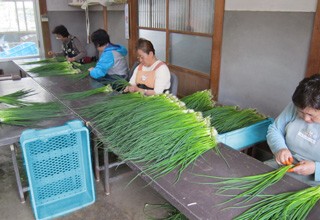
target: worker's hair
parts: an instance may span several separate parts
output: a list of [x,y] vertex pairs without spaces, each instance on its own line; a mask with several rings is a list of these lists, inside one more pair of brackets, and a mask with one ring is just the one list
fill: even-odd
[[99,29],[97,30],[91,34],[91,40],[97,48],[98,47],[103,46],[107,44],[111,43],[110,40],[110,38],[108,34],[105,30],[101,29]]
[[53,29],[52,34],[56,34],[60,35],[64,37],[68,37],[70,35],[67,29],[64,25],[60,25],[58,26],[57,26]]
[[145,53],[148,54],[152,51],[155,56],[155,50],[152,43],[148,40],[143,38],[139,38],[136,46],[136,50],[140,49],[141,50]]
[[308,107],[315,109],[320,110],[320,74],[315,74],[310,77],[306,78],[305,78],[300,82],[295,91],[292,97],[292,100],[296,107],[301,108],[299,109],[304,109]]

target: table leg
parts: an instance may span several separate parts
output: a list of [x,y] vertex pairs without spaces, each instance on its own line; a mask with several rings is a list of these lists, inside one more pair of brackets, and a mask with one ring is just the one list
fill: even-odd
[[98,147],[98,142],[94,137],[93,141],[94,147],[93,145],[94,161],[94,169],[96,181],[100,181],[100,169],[99,162]]
[[108,153],[108,149],[104,149],[104,177],[105,182],[104,183],[104,190],[106,195],[109,195],[110,194],[109,179],[109,162]]
[[16,179],[18,189],[19,193],[19,195],[21,203],[24,203],[25,201],[24,195],[24,191],[22,185],[20,177],[20,175],[17,162],[15,148],[16,150],[16,146],[17,145],[13,144],[11,145],[10,146],[11,152],[13,165]]

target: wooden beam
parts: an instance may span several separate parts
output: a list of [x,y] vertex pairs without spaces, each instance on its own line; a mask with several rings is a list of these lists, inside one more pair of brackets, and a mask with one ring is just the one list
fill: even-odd
[[104,28],[108,33],[108,16],[107,7],[105,6],[103,6],[103,18],[104,24]]
[[307,68],[305,75],[307,77],[317,73],[320,73],[320,5],[319,0],[318,0],[317,5],[316,13],[315,14],[313,30],[312,37],[310,45],[308,61]]
[[129,39],[128,43],[129,55],[129,66],[131,67],[137,59],[136,58],[136,53],[135,49],[136,43],[138,39],[138,1],[136,0],[128,0],[129,16]]
[[217,0],[215,1],[214,12],[214,24],[213,31],[214,29],[212,44],[212,54],[210,78],[210,88],[212,92],[212,93],[216,100],[218,99],[219,85],[220,76],[221,54],[222,40],[223,30],[224,12],[225,4],[225,0]]
[[45,54],[44,53],[45,57],[48,57],[48,51],[52,50],[51,49],[51,44],[50,35],[51,31],[49,29],[49,25],[48,21],[42,21],[42,17],[46,17],[47,15],[47,7],[46,0],[39,0],[40,16],[42,32],[43,42]]
[[[169,24],[169,16],[166,16],[165,26],[166,38],[166,54],[165,61],[167,65],[169,65],[170,57],[169,58],[170,54],[170,41]],[[169,0],[166,0],[166,14],[169,14]]]

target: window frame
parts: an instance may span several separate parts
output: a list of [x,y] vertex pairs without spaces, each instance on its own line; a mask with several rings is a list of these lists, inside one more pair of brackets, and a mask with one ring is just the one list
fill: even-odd
[[[38,55],[28,56],[11,57],[5,58],[0,58],[0,62],[6,62],[14,60],[25,59],[37,58],[45,56],[44,55],[44,47],[43,38],[42,34],[43,32],[41,24],[40,11],[40,4],[42,4],[38,1],[46,1],[44,0],[32,0],[33,2],[34,9],[35,23],[36,28],[37,44],[39,50],[39,54]],[[16,2],[20,0],[5,0],[3,1],[12,2]],[[21,0],[19,1],[23,1],[25,0]]]
[[[212,34],[199,33],[195,32],[170,30],[169,27],[169,0],[166,0],[166,28],[155,28],[139,27],[138,24],[139,17],[138,8],[138,0],[128,0],[129,7],[130,19],[130,36],[128,45],[130,49],[129,54],[129,64],[132,66],[135,61],[135,43],[138,39],[139,29],[149,30],[164,31],[166,32],[166,62],[171,70],[175,70],[181,72],[185,74],[190,74],[202,78],[209,80],[210,89],[216,100],[218,96],[220,75],[221,55],[222,39],[224,10],[225,6],[225,0],[216,0],[214,1],[213,32]],[[175,33],[192,35],[197,36],[212,37],[211,61],[211,65],[209,74],[204,73],[178,66],[169,63],[169,58],[170,34]]]

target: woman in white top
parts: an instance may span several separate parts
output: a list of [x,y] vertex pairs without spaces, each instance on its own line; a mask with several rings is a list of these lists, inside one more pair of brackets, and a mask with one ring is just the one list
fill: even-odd
[[170,71],[165,63],[157,59],[155,55],[155,51],[152,43],[146,39],[140,38],[138,41],[136,48],[138,57],[137,57],[140,63],[135,69],[133,74],[129,82],[131,84],[125,90],[125,92],[140,92],[146,95],[160,94],[164,92],[170,88]]

